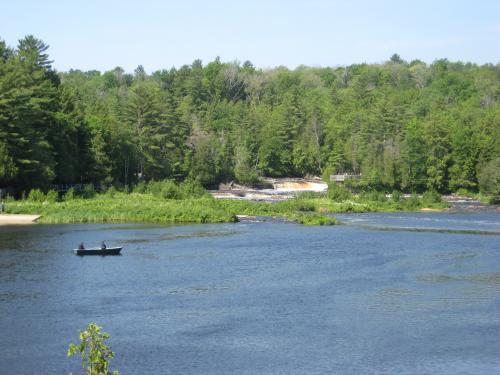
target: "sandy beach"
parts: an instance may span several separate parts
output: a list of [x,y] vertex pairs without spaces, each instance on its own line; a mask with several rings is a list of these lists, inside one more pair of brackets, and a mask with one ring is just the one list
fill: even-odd
[[27,224],[33,224],[37,222],[37,221],[40,217],[40,215],[33,215],[13,214],[0,214],[0,225],[6,225]]

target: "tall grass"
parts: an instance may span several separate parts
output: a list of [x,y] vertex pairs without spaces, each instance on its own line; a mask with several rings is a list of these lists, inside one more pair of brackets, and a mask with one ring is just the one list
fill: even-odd
[[204,198],[177,200],[168,200],[156,197],[150,194],[136,194],[115,193],[112,198],[105,194],[97,195],[93,198],[89,199],[76,198],[59,202],[18,201],[10,203],[8,207],[10,213],[34,213],[42,215],[40,222],[45,223],[93,223],[116,222],[181,223],[207,223],[232,222],[236,221],[235,215],[228,212],[218,206],[213,198]]
[[169,181],[154,181],[146,184],[139,184],[132,193],[120,192],[113,188],[99,194],[89,187],[78,193],[70,189],[62,198],[54,191],[45,194],[38,190],[31,191],[26,199],[15,201],[10,201],[7,206],[7,211],[11,213],[42,215],[41,223],[95,223],[118,222],[153,223],[216,223],[237,221],[236,215],[266,216],[279,217],[309,225],[329,225],[336,224],[338,220],[326,213],[334,213],[384,211],[388,212],[418,210],[425,207],[442,209],[448,207],[437,193],[429,192],[420,197],[415,194],[406,199],[396,192],[389,200],[383,193],[373,191],[355,195],[342,187],[334,186],[328,194],[303,194],[288,200],[276,202],[261,202],[238,200],[217,200],[212,197],[196,182],[189,181],[179,184]]

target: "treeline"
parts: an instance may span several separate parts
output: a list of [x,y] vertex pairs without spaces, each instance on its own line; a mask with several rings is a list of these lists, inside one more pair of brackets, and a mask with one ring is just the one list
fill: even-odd
[[260,176],[286,176],[327,175],[342,172],[362,174],[360,185],[380,190],[435,191],[446,192],[464,189],[489,193],[500,193],[500,65],[484,65],[438,60],[429,65],[417,60],[408,63],[395,54],[384,64],[363,64],[331,68],[302,67],[292,70],[282,67],[266,70],[257,69],[250,63],[223,63],[218,58],[204,66],[199,59],[178,69],[160,70],[147,75],[141,65],[130,75],[118,67],[108,72],[72,70],[64,73],[55,72],[46,52],[48,46],[32,36],[26,36],[14,50],[0,41],[0,187],[10,186],[20,191],[36,187],[44,188],[53,183],[88,183],[130,186],[142,181],[168,179],[193,179],[210,188],[223,181],[256,182]]

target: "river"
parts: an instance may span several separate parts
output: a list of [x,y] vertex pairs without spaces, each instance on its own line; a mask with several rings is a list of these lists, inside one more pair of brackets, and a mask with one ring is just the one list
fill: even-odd
[[[79,358],[66,358],[68,343],[77,341],[79,330],[96,321],[111,336],[109,343],[116,354],[110,366],[123,374],[500,374],[500,213],[416,213],[339,215],[345,226],[315,227],[278,223],[250,223],[172,226],[126,225],[41,225],[0,227],[0,374],[76,374],[81,372]],[[99,244],[103,239],[109,246],[124,245],[123,255],[114,257],[77,257],[70,250],[83,240],[87,246]]]

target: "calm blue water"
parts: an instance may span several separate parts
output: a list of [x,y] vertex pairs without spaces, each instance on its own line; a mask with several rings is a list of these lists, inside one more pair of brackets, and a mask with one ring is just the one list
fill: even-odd
[[[113,225],[38,225],[26,227],[0,227],[0,374],[64,374],[81,371],[78,358],[66,358],[67,346],[89,322],[97,322],[111,335],[110,344],[116,355],[110,366],[124,374],[500,374],[500,215],[494,213],[464,214],[343,214],[342,219],[347,225],[331,227],[308,227],[292,224],[247,223],[215,225],[169,226]],[[87,246],[98,245],[102,239],[109,245],[124,245],[123,255],[119,257],[77,257],[70,251],[82,240]]]

